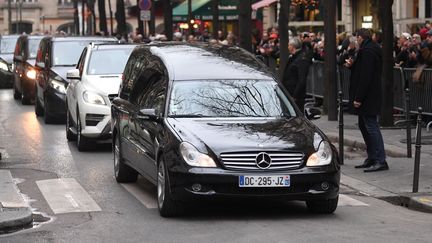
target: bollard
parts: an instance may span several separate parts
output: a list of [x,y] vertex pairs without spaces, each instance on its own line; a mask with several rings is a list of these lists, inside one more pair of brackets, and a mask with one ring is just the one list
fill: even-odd
[[422,109],[420,106],[418,109],[417,123],[416,132],[415,155],[414,164],[413,189],[412,192],[414,193],[418,192],[419,176],[420,159],[421,145],[421,128],[422,118],[421,120],[422,113]]
[[411,129],[410,110],[410,101],[409,92],[410,92],[409,88],[406,88],[405,91],[405,113],[406,131],[407,155],[408,158],[412,158],[412,148],[411,133]]
[[343,95],[342,91],[340,91],[338,92],[339,100],[339,150],[340,164],[343,165],[344,163],[344,139],[343,126],[344,128],[343,119]]

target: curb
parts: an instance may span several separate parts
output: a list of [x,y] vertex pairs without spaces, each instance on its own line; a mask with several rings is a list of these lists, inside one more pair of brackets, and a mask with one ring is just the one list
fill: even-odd
[[0,170],[0,230],[5,229],[22,226],[29,224],[33,221],[32,211],[29,204],[25,201],[18,188],[9,170]]
[[0,229],[4,229],[16,227],[20,226],[24,226],[31,223],[33,220],[32,216],[32,212],[28,207],[18,208],[7,208],[1,207],[0,210]]
[[403,206],[409,208],[409,209],[426,213],[432,213],[432,195],[428,194],[415,193],[395,194],[395,193],[383,190],[382,189],[363,181],[348,176],[344,174],[341,174],[341,184],[347,187],[358,191],[362,194],[386,201],[394,205]]
[[[385,151],[387,156],[394,157],[405,157],[407,156],[406,151],[394,145],[385,144]],[[361,141],[355,137],[350,136],[348,135],[344,135],[344,146],[349,146],[362,149],[362,150],[366,150],[366,146],[364,142],[365,141]],[[335,133],[329,132],[326,133],[326,134],[328,138],[329,138],[331,142],[335,143],[339,142],[339,135]]]

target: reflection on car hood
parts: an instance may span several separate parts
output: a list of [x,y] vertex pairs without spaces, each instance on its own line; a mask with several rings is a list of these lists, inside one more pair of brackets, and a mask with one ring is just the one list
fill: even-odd
[[69,83],[69,79],[68,81],[66,77],[67,71],[68,71],[72,69],[74,69],[74,67],[58,67],[55,66],[51,68],[52,71],[62,78],[65,82]]
[[13,56],[15,55],[11,54],[0,54],[0,58],[7,62],[9,64],[11,64],[13,61]]
[[87,76],[87,80],[85,81],[85,85],[87,90],[92,90],[104,95],[114,94],[118,94],[119,88],[121,81],[121,76],[120,74],[118,75],[104,75],[98,76],[100,75]]
[[168,122],[180,137],[181,141],[187,141],[193,144],[202,152],[207,152],[205,147],[208,147],[216,154],[223,152],[245,151],[256,150],[278,150],[301,151],[306,154],[313,150],[313,144],[314,134],[318,131],[302,117],[295,117],[289,119],[255,120],[257,119],[230,120],[183,118],[168,118]]

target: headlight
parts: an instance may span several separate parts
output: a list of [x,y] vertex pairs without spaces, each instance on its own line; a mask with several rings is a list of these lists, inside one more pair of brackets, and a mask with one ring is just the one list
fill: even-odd
[[180,145],[180,152],[183,158],[186,163],[192,166],[201,167],[217,167],[213,159],[207,155],[200,152],[192,145],[191,144],[186,142],[182,142]]
[[5,71],[9,71],[8,65],[6,63],[2,62],[0,62],[0,69],[4,70]]
[[26,75],[28,78],[33,80],[36,79],[36,70],[32,69],[28,69],[26,73]]
[[90,104],[102,105],[106,105],[106,104],[102,96],[98,94],[92,92],[86,91],[83,93],[83,97],[84,101]]
[[321,166],[330,164],[332,159],[332,152],[330,144],[326,141],[322,140],[318,147],[318,151],[309,156],[306,166]]
[[50,83],[51,87],[52,87],[56,90],[61,93],[66,93],[66,88],[64,84],[64,83],[57,81],[53,80],[52,79]]

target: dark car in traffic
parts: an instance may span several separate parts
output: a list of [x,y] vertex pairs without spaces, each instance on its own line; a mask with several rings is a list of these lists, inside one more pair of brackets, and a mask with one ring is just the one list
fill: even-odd
[[339,191],[340,169],[337,152],[326,136],[301,113],[282,85],[260,61],[241,48],[215,45],[164,44],[160,43],[136,47],[126,65],[118,99],[114,99],[111,110],[115,178],[119,182],[134,182],[139,173],[157,186],[157,198],[160,215],[166,217],[176,215],[184,209],[184,203],[196,199],[229,198],[277,198],[285,200],[304,200],[311,211],[321,213],[333,213],[337,207]]
[[13,58],[15,46],[19,35],[3,35],[5,36],[0,36],[0,88],[9,88],[13,87],[14,80],[13,69],[12,62],[13,64]]
[[34,102],[35,92],[35,87],[36,73],[35,62],[38,48],[41,40],[44,36],[33,36],[23,35],[18,38],[16,45],[13,59],[14,69],[14,83],[13,87],[15,99],[21,99],[22,104],[26,105]]
[[118,42],[116,38],[106,37],[44,37],[40,43],[36,59],[36,66],[37,72],[36,79],[35,112],[37,116],[44,116],[44,123],[52,123],[58,120],[66,121],[66,89],[69,81],[66,77],[67,71],[75,67],[84,48],[91,42]]

